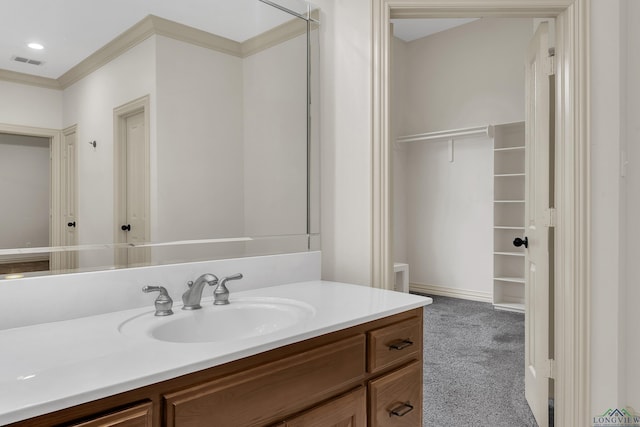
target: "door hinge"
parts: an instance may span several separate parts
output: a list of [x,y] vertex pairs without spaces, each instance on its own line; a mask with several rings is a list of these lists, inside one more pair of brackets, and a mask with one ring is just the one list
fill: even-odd
[[549,227],[555,227],[556,225],[556,209],[554,208],[549,208],[544,211],[544,226]]
[[555,361],[554,359],[551,359],[547,360],[547,373],[546,377],[548,378],[555,379],[556,377],[556,368]]
[[549,56],[548,58],[547,56],[546,67],[546,74],[550,76],[555,74],[555,56]]

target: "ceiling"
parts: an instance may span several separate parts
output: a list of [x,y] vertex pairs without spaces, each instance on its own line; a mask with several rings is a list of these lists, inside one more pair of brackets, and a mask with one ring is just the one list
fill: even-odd
[[404,41],[409,42],[443,31],[475,21],[480,18],[444,18],[440,19],[391,19],[394,26],[394,35]]
[[[256,0],[2,0],[2,22],[0,29],[0,69],[8,70],[56,79],[120,34],[150,14],[154,15],[240,42],[244,41],[291,19],[290,15]],[[277,0],[281,5],[301,13],[306,11],[305,1],[299,0]],[[15,56],[41,61],[43,65],[35,65],[13,61]],[[29,42],[38,42],[45,48],[39,51],[26,47]]]

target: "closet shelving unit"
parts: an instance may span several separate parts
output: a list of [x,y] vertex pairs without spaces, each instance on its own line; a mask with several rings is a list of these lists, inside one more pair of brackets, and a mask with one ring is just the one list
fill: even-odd
[[517,237],[523,237],[525,229],[525,131],[524,122],[512,123],[494,126],[494,253],[493,304],[496,309],[524,312],[525,280],[524,247],[515,247],[512,242]]

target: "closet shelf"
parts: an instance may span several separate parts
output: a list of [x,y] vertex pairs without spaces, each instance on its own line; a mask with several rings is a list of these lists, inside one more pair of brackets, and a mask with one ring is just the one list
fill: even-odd
[[525,201],[523,200],[494,200],[494,203],[525,203]]
[[523,226],[494,226],[494,229],[509,230],[523,230],[526,228]]
[[403,136],[396,138],[396,142],[407,142],[430,141],[438,141],[455,140],[457,139],[474,137],[485,136],[492,138],[494,130],[492,125],[488,125],[486,126],[474,127],[432,132]]

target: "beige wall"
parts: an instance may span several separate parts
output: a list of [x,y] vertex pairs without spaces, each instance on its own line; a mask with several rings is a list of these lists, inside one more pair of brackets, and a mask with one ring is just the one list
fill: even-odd
[[371,277],[371,65],[371,2],[367,0],[321,0],[315,2],[321,9],[321,47],[320,51],[321,71],[321,94],[320,129],[322,142],[321,161],[321,207],[322,273],[324,279],[369,285]]
[[411,42],[407,44],[407,81],[411,89],[405,108],[405,133],[412,134],[481,125],[492,123],[507,123],[524,120],[524,57],[532,29],[531,19],[513,19],[485,18]]
[[0,80],[0,116],[3,123],[8,124],[55,129],[62,129],[62,110],[60,106],[62,102],[62,91],[54,89],[50,89],[33,86],[29,86]]

